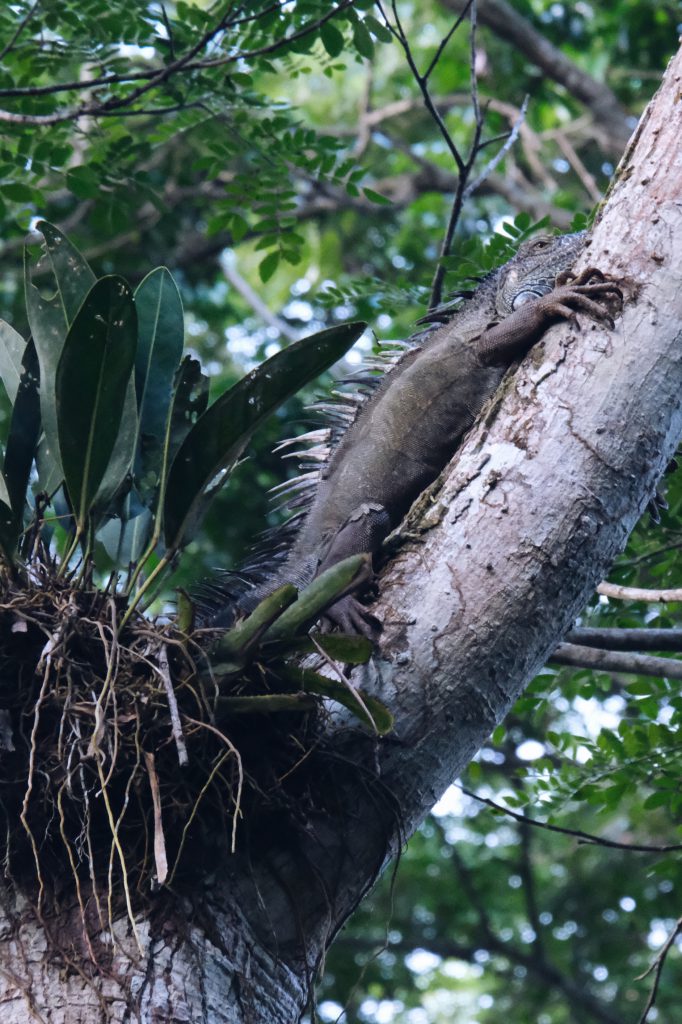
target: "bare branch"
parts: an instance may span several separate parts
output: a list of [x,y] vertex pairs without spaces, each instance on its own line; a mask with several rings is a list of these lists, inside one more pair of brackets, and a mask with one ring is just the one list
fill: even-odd
[[424,74],[424,79],[427,81],[438,63],[451,38],[466,16],[473,3],[472,15],[475,17],[475,0],[467,0],[467,1],[461,13],[441,41],[437,48],[433,58]]
[[476,0],[469,6],[470,16],[470,95],[475,121],[474,135],[469,153],[463,166],[459,168],[459,178],[439,256],[439,260],[432,282],[429,308],[433,308],[441,302],[446,269],[443,261],[450,253],[456,228],[467,192],[467,183],[479,151],[483,127],[483,121],[479,101],[475,62],[476,24]]
[[550,663],[599,671],[610,671],[682,680],[682,660],[664,658],[651,655],[604,650],[586,646],[563,643],[558,646],[549,659]]
[[[534,26],[505,0],[478,0],[478,14],[480,23],[488,27],[507,43],[523,54],[552,80],[560,84],[576,99],[587,106],[604,133],[605,139],[612,154],[620,156],[630,136],[632,130],[629,117],[610,88],[581,69],[568,57],[539,33]],[[467,0],[440,0],[443,7],[454,12],[461,12]]]
[[[464,192],[464,199],[467,199],[473,192],[477,190],[480,186],[494,170],[516,141],[518,137],[525,119],[529,98],[527,95],[523,102],[519,115],[514,124],[511,130],[506,136],[506,140],[503,145],[483,169],[476,179],[467,186]],[[494,140],[489,140],[478,148],[480,150]]]
[[682,917],[680,917],[673,928],[649,969],[641,975],[635,980],[640,980],[644,978],[654,970],[654,978],[651,990],[638,1024],[645,1024],[650,1011],[654,1006],[659,988],[661,974],[665,963],[666,958],[676,939],[682,932]]
[[14,33],[10,39],[0,52],[0,61],[2,61],[11,51],[15,45],[24,29],[29,22],[40,5],[41,0],[36,0],[34,2],[18,25]]
[[682,651],[682,629],[608,628],[576,627],[567,634],[566,639],[569,643],[617,651],[665,651],[678,652]]
[[682,850],[682,844],[651,845],[647,844],[635,844],[623,843],[579,830],[562,827],[538,820],[515,811],[488,798],[482,796],[460,785],[461,791],[467,796],[479,802],[502,814],[527,825],[575,838],[579,841],[579,845],[596,845],[631,852],[661,854]]
[[607,582],[601,582],[596,589],[599,594],[607,597],[621,600],[654,602],[658,603],[682,601],[682,588],[658,589],[649,589],[623,586]]
[[420,90],[426,107],[434,121],[453,158],[460,174],[464,173],[465,163],[443,121],[441,116],[432,99],[425,76],[421,74],[417,68],[409,42],[402,27],[398,14],[395,0],[391,0],[395,24],[394,26],[384,11],[381,2],[377,3],[388,28],[402,47],[409,67]]

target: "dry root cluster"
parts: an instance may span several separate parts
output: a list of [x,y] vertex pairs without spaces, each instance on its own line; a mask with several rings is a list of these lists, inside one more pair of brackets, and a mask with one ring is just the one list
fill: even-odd
[[[241,834],[265,807],[285,809],[294,818],[307,782],[304,766],[316,740],[317,716],[308,712],[273,715],[236,715],[221,721],[217,687],[203,656],[200,636],[189,637],[137,615],[120,628],[124,610],[118,597],[75,588],[54,575],[37,586],[4,582],[0,597],[0,809],[5,819],[1,826],[5,878],[38,895],[37,912],[58,906],[61,892],[76,893],[82,919],[105,927],[124,906],[131,918],[160,885],[173,892],[195,871],[204,871],[234,851]],[[270,669],[255,665],[248,675],[234,679],[232,693],[267,692],[278,684]]]

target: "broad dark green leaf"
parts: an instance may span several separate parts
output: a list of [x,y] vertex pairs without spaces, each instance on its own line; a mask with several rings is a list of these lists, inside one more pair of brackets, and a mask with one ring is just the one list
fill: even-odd
[[371,35],[363,21],[358,20],[353,27],[353,40],[358,53],[367,58],[371,59],[374,55],[374,44]]
[[103,478],[93,502],[93,507],[103,511],[118,497],[126,492],[132,484],[132,471],[138,432],[138,416],[134,377],[130,376],[126,391],[123,410],[112,453]]
[[37,357],[34,344],[31,340],[26,347],[23,359],[22,373],[12,412],[3,469],[4,477],[18,532],[22,524],[29,478],[40,434],[39,371]]
[[26,346],[26,340],[6,322],[0,319],[0,374],[10,402],[14,403],[22,371],[22,361]]
[[56,376],[56,405],[59,445],[67,488],[78,524],[82,529],[114,449],[134,362],[137,332],[135,309],[130,288],[122,278],[110,276],[96,282],[79,311],[66,337]]
[[139,413],[139,434],[155,437],[161,445],[164,439],[168,412],[171,401],[173,380],[182,357],[184,330],[182,302],[173,278],[164,266],[147,275],[137,289],[134,297],[138,319],[138,343],[135,364],[135,383]]
[[245,448],[253,432],[281,403],[339,359],[364,331],[365,323],[353,323],[331,328],[295,343],[271,358],[246,376],[208,408],[187,435],[171,466],[164,506],[164,527],[167,547],[178,548],[195,528],[207,502],[219,488]]
[[320,28],[320,35],[324,48],[331,57],[337,57],[342,51],[344,47],[344,39],[342,33],[333,25],[328,21]]
[[199,361],[189,355],[184,357],[175,375],[171,408],[167,449],[167,457],[169,464],[173,460],[190,430],[206,410],[209,396],[209,381],[207,376],[202,373]]
[[133,492],[125,498],[123,517],[119,518],[110,518],[97,532],[97,540],[101,541],[106,552],[115,564],[121,568],[127,568],[131,563],[137,561],[146,547],[151,537],[154,518],[150,510],[142,508],[137,515],[130,517],[126,515],[125,506],[134,501]]
[[182,355],[184,328],[182,304],[175,282],[166,268],[158,268],[146,276],[134,294],[138,318],[138,341],[135,368],[135,389],[137,396],[138,419],[132,442],[136,488],[145,504],[151,507],[162,473],[168,436],[169,411],[173,397],[173,383]]
[[17,527],[16,520],[7,500],[4,499],[9,496],[3,493],[4,483],[4,479],[0,488],[0,554],[7,565],[12,565],[17,536]]
[[[39,361],[41,382],[40,393],[41,412],[44,434],[39,463],[40,486],[50,494],[58,487],[63,477],[58,439],[55,391],[55,382],[57,367],[68,330],[88,292],[95,282],[95,277],[84,259],[59,230],[47,222],[39,221],[38,226],[45,239],[44,252],[33,271],[38,287],[32,280],[28,249],[25,253],[24,270],[27,314]],[[55,289],[53,294],[46,296],[45,290]]]

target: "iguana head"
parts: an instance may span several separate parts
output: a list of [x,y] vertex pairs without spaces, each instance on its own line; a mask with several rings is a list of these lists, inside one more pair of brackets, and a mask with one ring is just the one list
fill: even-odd
[[499,314],[504,317],[526,302],[549,293],[553,288],[557,275],[563,271],[569,270],[577,258],[584,244],[586,232],[582,231],[560,236],[541,235],[522,244],[517,253],[501,270],[496,292],[495,303]]

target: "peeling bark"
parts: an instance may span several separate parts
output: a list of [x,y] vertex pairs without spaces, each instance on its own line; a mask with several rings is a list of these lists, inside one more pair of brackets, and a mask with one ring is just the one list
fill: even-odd
[[418,502],[401,533],[402,545],[384,575],[378,611],[385,624],[381,653],[356,679],[391,707],[396,716],[396,733],[379,741],[340,717],[328,731],[336,809],[309,820],[304,832],[290,835],[274,825],[245,853],[226,859],[223,871],[203,880],[191,900],[160,895],[148,920],[135,921],[140,952],[125,918],[98,940],[109,950],[108,969],[88,978],[76,941],[69,970],[51,956],[44,929],[21,899],[2,893],[0,1003],[3,1024],[90,1024],[95,1021],[136,1024],[295,1024],[305,1006],[310,980],[330,940],[374,880],[380,868],[473,755],[556,646],[628,538],[682,434],[682,58],[677,55],[633,140],[582,263],[615,275],[626,286],[627,302],[613,332],[589,322],[554,327],[506,384],[437,486]]

